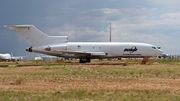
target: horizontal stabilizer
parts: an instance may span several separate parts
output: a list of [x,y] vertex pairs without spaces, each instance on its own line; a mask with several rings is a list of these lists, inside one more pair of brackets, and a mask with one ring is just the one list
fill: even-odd
[[3,26],[9,29],[17,31],[17,30],[28,29],[32,26],[34,25],[21,25],[9,26],[5,26],[7,25]]

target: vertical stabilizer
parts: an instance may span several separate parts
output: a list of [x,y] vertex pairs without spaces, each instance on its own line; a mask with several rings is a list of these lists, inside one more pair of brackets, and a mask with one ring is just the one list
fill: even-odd
[[66,36],[49,36],[36,28],[34,25],[16,25],[12,26],[4,26],[7,27],[9,29],[13,30],[17,32],[22,35],[27,42],[32,46],[41,46],[55,44],[66,43],[68,41],[68,37]]

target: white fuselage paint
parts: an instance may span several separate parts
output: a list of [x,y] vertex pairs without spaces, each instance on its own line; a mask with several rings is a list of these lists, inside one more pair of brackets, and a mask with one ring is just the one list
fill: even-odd
[[0,54],[0,60],[6,60],[10,61],[11,59],[11,55],[7,53],[5,54]]
[[[110,42],[111,43],[107,42],[100,42],[92,43],[94,42],[89,43],[84,42],[74,43],[70,42],[72,43],[67,43],[67,46],[68,50],[77,51],[94,52],[103,52],[107,53],[107,57],[144,57],[159,56],[162,52],[162,51],[156,48],[157,49],[151,48],[156,46],[154,46],[149,44],[141,43],[130,43],[124,42],[126,43],[120,42],[122,43]],[[135,46],[136,48],[134,51]]]
[[[49,47],[58,46],[53,50],[49,51],[50,52],[46,54],[53,55],[51,52],[60,50],[64,49],[64,50],[77,52],[81,51],[82,52],[91,53],[96,52],[94,53],[103,52],[106,54],[104,55],[99,54],[95,55],[88,56],[91,58],[113,58],[120,57],[118,58],[127,57],[133,57],[137,58],[144,57],[155,57],[160,55],[161,53],[162,55],[162,50],[158,49],[156,46],[149,44],[143,43],[125,42],[67,42],[67,43],[56,45],[48,45]],[[63,54],[59,54],[59,56],[66,57],[77,57],[77,58],[81,57],[81,55]],[[47,52],[47,51],[44,51],[44,48],[38,48],[38,54],[39,53],[43,53],[43,54]],[[34,46],[35,51],[36,49]],[[61,47],[62,45],[63,47],[63,48]]]

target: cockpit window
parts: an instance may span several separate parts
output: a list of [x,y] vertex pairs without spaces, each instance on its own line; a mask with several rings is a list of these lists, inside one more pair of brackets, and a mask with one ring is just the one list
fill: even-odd
[[155,49],[157,48],[153,46],[152,48]]

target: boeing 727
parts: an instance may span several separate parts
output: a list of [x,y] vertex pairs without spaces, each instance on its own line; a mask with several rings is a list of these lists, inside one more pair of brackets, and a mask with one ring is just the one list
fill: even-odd
[[33,25],[15,25],[13,26],[4,26],[6,27],[17,32],[23,36],[26,41],[30,44],[30,47],[26,49],[26,51],[31,52],[43,54],[60,57],[71,58],[79,58],[79,62],[81,63],[90,62],[92,58],[93,59],[112,58],[143,58],[156,57],[161,55],[163,51],[159,48],[153,45],[145,43],[125,42],[68,42],[68,36],[50,36],[44,33],[39,30]]

